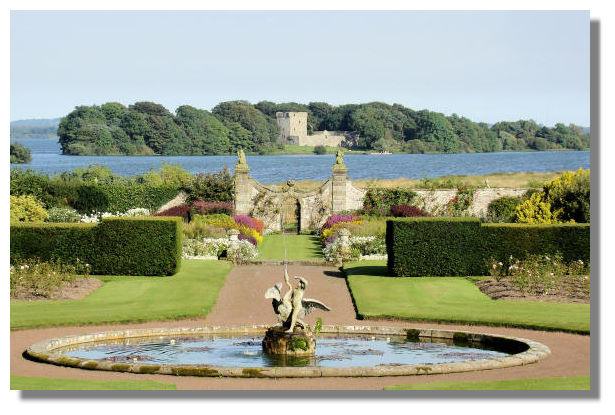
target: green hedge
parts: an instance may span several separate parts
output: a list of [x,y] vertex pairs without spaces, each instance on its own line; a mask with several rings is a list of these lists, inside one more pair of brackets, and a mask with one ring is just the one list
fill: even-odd
[[481,224],[479,220],[472,218],[408,218],[387,221],[387,236],[386,234],[389,274],[402,277],[429,276],[456,276],[489,275],[488,263],[493,259],[504,261],[511,256],[522,259],[531,254],[550,254],[561,253],[565,261],[582,260],[589,263],[590,255],[590,224],[566,224],[544,225],[510,224]]
[[172,275],[177,272],[181,261],[181,219],[165,217],[123,217],[119,218],[105,218],[99,225],[50,223],[32,224],[12,224],[10,246],[12,259],[36,257],[46,260],[61,260],[72,262],[78,259],[92,265],[92,274],[105,275]]

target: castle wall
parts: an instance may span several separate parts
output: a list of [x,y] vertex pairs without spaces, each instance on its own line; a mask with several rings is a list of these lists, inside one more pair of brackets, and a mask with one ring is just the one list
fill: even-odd
[[308,135],[307,130],[307,112],[276,112],[276,120],[279,130],[279,135],[278,142],[284,144],[291,144],[305,146],[316,146],[321,145],[325,146],[338,147],[346,138],[341,132],[315,131],[312,135]]
[[346,138],[345,136],[337,132],[317,131],[311,135],[301,136],[298,137],[298,144],[304,146],[316,146],[320,145],[334,147],[339,147]]

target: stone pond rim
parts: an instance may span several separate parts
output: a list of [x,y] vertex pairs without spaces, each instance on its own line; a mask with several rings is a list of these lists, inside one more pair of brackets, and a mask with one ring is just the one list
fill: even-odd
[[493,369],[525,365],[537,362],[547,357],[550,353],[550,349],[541,343],[526,339],[482,333],[433,329],[416,329],[409,327],[359,326],[323,326],[320,333],[339,334],[371,334],[377,336],[393,335],[406,337],[410,340],[427,339],[439,339],[472,342],[518,352],[510,356],[452,363],[412,365],[389,365],[366,367],[348,367],[344,368],[316,367],[229,367],[202,365],[185,365],[122,363],[83,359],[66,356],[54,350],[68,346],[99,341],[162,336],[181,336],[218,334],[231,335],[264,334],[268,327],[263,325],[249,326],[215,326],[184,328],[132,329],[63,337],[43,341],[32,345],[25,350],[25,356],[36,361],[62,366],[92,370],[114,371],[141,374],[159,374],[183,376],[260,378],[344,377],[372,377],[441,374]]

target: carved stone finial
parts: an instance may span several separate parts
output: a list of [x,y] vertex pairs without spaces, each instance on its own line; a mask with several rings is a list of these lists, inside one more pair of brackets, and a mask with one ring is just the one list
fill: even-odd
[[335,165],[345,165],[343,155],[343,153],[341,149],[338,149],[336,153]]
[[248,166],[245,154],[242,148],[237,149],[237,162],[235,168],[236,171],[243,172],[248,172],[249,170],[249,166]]
[[347,168],[344,161],[342,149],[338,149],[336,153],[335,164],[334,162],[333,168],[333,172],[336,173],[345,173],[347,172]]

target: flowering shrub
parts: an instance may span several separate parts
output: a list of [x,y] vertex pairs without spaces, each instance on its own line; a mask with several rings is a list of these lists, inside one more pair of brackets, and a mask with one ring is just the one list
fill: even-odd
[[204,215],[213,214],[221,214],[232,215],[234,211],[233,203],[231,202],[212,201],[196,200],[192,205],[193,213]]
[[160,212],[156,213],[155,212],[155,216],[176,216],[181,217],[187,220],[190,216],[191,209],[190,205],[186,204],[182,204],[177,206],[172,207]]
[[263,236],[255,230],[245,225],[237,225],[236,230],[237,228],[242,236],[243,234],[245,238],[246,236],[246,240],[254,241],[256,246],[257,245],[263,242]]
[[43,262],[38,259],[27,259],[22,261],[16,261],[15,265],[10,267],[10,294],[11,298],[23,299],[42,298],[48,298],[51,294],[62,286],[66,282],[71,282],[79,278],[86,277],[90,272],[90,265],[77,260],[74,264],[63,264],[59,262]]
[[385,216],[390,212],[391,206],[403,204],[412,204],[418,195],[413,191],[406,188],[398,187],[396,188],[369,188],[366,193],[363,202],[363,212],[368,215]]
[[337,214],[330,216],[322,227],[322,230],[328,229],[339,223],[361,222],[360,221],[359,217],[358,217],[354,215],[346,215]]
[[357,225],[362,223],[359,217],[354,215],[345,215],[337,214],[329,217],[325,223],[322,227],[320,233],[320,241],[323,246],[329,244],[335,240],[338,231],[343,228],[347,228],[352,225]]
[[187,258],[196,257],[219,258],[228,249],[230,242],[228,238],[204,238],[200,239],[185,239],[182,243],[182,255]]
[[227,250],[227,259],[235,263],[243,263],[255,258],[258,256],[258,251],[253,244],[246,240],[239,240],[238,242],[230,244]]
[[56,223],[70,223],[79,222],[81,219],[81,215],[75,210],[71,208],[55,207],[48,210],[48,217],[46,221]]
[[346,247],[344,247],[342,243],[340,238],[337,238],[332,242],[326,245],[323,249],[323,255],[326,261],[338,263],[346,262],[352,260],[358,260],[361,254],[359,250]]
[[355,249],[359,251],[360,255],[364,256],[379,255],[386,255],[386,245],[384,237],[368,236],[351,236],[350,239],[351,248]]
[[572,285],[576,290],[579,286],[585,293],[589,295],[589,266],[581,260],[565,263],[560,254],[552,255],[531,255],[523,260],[515,259],[511,255],[506,263],[491,260],[490,275],[497,280],[507,279],[523,292],[535,295],[550,294],[565,292],[570,289]]
[[188,223],[184,223],[182,228],[183,232],[185,238],[189,239],[210,238],[223,238],[227,237],[227,231],[223,228],[217,227],[204,223],[197,221],[193,221]]
[[559,222],[558,215],[559,217],[559,212],[553,212],[550,203],[544,199],[544,195],[540,192],[536,192],[531,195],[530,198],[517,205],[515,209],[516,217],[516,221],[520,223],[535,224],[550,224]]
[[132,208],[125,212],[94,212],[89,215],[85,214],[80,217],[80,222],[87,223],[98,223],[101,219],[114,216],[115,217],[127,217],[146,216],[150,214],[149,210],[144,208]]
[[206,224],[216,227],[227,229],[236,229],[237,225],[231,216],[224,214],[211,214],[207,215],[193,215],[191,222],[194,222]]
[[391,207],[391,214],[395,217],[419,217],[430,216],[430,214],[422,209],[418,207],[410,205],[404,205],[395,205]]
[[260,220],[256,218],[246,215],[234,215],[233,218],[235,222],[239,225],[244,225],[250,228],[255,230],[257,232],[262,235],[264,230],[264,223]]
[[243,234],[239,234],[238,237],[239,240],[244,240],[249,242],[256,246],[257,244],[257,242],[255,238],[251,236],[248,236]]
[[125,213],[121,214],[116,214],[116,216],[126,216],[130,217],[141,216],[145,216],[150,215],[150,213],[149,209],[143,208],[134,208],[127,210]]
[[46,220],[48,216],[47,212],[40,201],[35,197],[30,195],[18,196],[10,195],[10,222],[42,222]]

